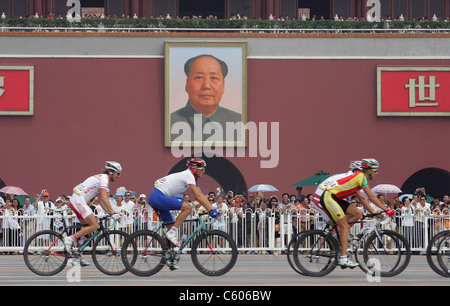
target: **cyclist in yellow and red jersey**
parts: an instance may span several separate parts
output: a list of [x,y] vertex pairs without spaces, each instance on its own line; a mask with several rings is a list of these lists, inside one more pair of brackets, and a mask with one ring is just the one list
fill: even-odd
[[367,181],[373,179],[378,175],[379,163],[374,159],[363,159],[359,168],[355,172],[340,176],[328,181],[322,194],[320,199],[320,203],[327,211],[336,223],[340,234],[341,254],[339,261],[339,265],[352,268],[359,265],[351,261],[347,257],[347,252],[346,248],[350,227],[349,222],[354,222],[360,219],[362,212],[356,206],[350,205],[346,198],[356,194],[361,190],[365,192],[371,202],[385,212],[390,216],[394,215],[394,212],[388,208],[385,204],[381,203],[377,197],[372,192]]

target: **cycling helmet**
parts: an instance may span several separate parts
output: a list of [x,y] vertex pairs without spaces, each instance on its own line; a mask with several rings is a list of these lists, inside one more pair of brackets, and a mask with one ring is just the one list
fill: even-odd
[[110,170],[111,170],[118,173],[122,173],[123,170],[121,165],[120,164],[120,163],[112,161],[106,161],[105,168],[105,169]]
[[361,168],[364,169],[377,169],[379,168],[379,164],[377,160],[369,158],[365,159],[362,159],[361,162]]
[[379,164],[377,160],[369,158],[365,159],[362,159],[361,162],[361,170],[365,173],[369,175],[369,179],[372,179],[372,174],[374,171],[372,170],[378,170],[379,166]]
[[187,164],[186,165],[190,168],[197,168],[206,167],[206,163],[203,159],[199,158],[191,158],[187,160]]
[[349,168],[354,171],[359,170],[361,170],[361,161],[351,161],[350,164]]

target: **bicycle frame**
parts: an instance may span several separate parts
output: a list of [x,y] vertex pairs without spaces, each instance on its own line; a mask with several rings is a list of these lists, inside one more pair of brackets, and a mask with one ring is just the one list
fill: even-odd
[[[199,218],[198,219],[190,220],[186,220],[183,222],[194,222],[199,221],[199,225],[196,228],[187,238],[176,251],[180,255],[183,250],[189,243],[191,241],[199,234],[205,231],[206,231],[206,225],[212,224],[216,222],[217,220],[218,219],[214,219],[211,221],[207,222],[206,223],[202,217],[203,215],[207,215],[209,213],[201,213]],[[161,221],[159,227],[153,232],[158,232],[159,230],[164,229],[164,225],[167,224],[163,221]],[[169,241],[169,247],[174,245],[172,245]],[[212,249],[211,245],[209,247]]]
[[[383,224],[383,222],[376,218],[376,219],[372,220],[373,223],[370,228],[363,230],[363,235],[358,239],[358,243],[352,246],[350,250],[351,254],[355,253],[359,245],[367,239],[374,231],[379,239],[381,239],[379,232],[378,225]],[[340,241],[340,236],[336,221],[331,224],[327,223],[326,228],[325,226],[324,231],[328,238],[332,233],[334,229],[337,235],[337,240],[339,248],[341,248]],[[348,223],[351,225],[356,224],[368,223],[368,221],[363,219],[377,216],[382,213],[375,213],[377,214],[364,215],[362,220]],[[334,257],[334,255],[329,255],[323,254],[320,256],[329,257]],[[320,241],[315,242],[320,244]],[[322,243],[326,243],[323,240]],[[337,253],[340,250],[336,250]]]
[[117,222],[118,221],[114,220],[113,224],[107,227],[104,226],[102,221],[106,221],[105,222],[109,219],[109,217],[105,218],[105,217],[99,219],[99,228],[91,234],[91,235],[84,244],[80,247],[79,247],[78,251],[81,252],[88,246],[90,242],[94,240],[94,238],[98,236],[101,233],[107,233],[107,231],[115,227],[115,226]]
[[[98,236],[98,234],[102,232],[107,233],[107,230],[114,228],[118,220],[114,220],[113,224],[105,228],[104,224],[103,226],[103,221],[105,221],[109,219],[109,217],[104,217],[99,219],[99,228],[94,232],[92,234],[87,240],[80,248],[79,246],[78,252],[82,252],[89,244],[91,242],[95,239],[94,238]],[[60,209],[52,209],[52,211],[56,212],[60,212],[62,213],[62,217],[63,223],[64,224],[63,229],[60,233],[61,236],[63,236],[65,232],[67,236],[68,234],[68,229],[72,227],[66,224],[66,220],[64,215],[63,212],[66,211],[71,210],[68,208],[64,208]],[[50,245],[49,250],[53,248],[53,247],[59,240],[59,238],[54,241],[52,245]],[[50,254],[63,257],[67,255],[62,254],[58,254],[48,253]]]

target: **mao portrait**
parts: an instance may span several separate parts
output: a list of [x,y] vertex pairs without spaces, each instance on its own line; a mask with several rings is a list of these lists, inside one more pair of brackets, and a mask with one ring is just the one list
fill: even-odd
[[181,141],[184,146],[201,146],[206,141],[217,146],[245,146],[244,126],[246,122],[246,43],[206,43],[166,42],[165,91],[165,99],[166,103],[165,112],[165,146],[178,145]]

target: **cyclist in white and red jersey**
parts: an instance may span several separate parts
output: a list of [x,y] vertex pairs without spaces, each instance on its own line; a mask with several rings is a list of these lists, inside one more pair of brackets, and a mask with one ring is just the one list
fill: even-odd
[[78,238],[89,234],[97,230],[99,226],[96,218],[88,204],[88,202],[98,195],[99,202],[102,208],[116,220],[120,218],[120,215],[115,213],[109,201],[109,196],[107,191],[109,182],[115,182],[120,176],[122,172],[122,167],[119,163],[112,161],[107,161],[105,165],[105,169],[99,174],[89,177],[83,182],[79,184],[73,189],[73,193],[69,202],[69,206],[75,213],[80,222],[86,225],[79,231],[70,236],[65,238],[64,242],[69,253],[73,244]]
[[178,228],[184,221],[191,212],[192,208],[188,202],[174,197],[176,195],[184,192],[189,189],[193,192],[196,199],[209,213],[210,216],[215,218],[218,217],[218,212],[212,206],[205,195],[198,186],[197,179],[202,177],[205,171],[206,163],[202,158],[190,158],[187,162],[188,169],[184,171],[173,173],[159,179],[155,182],[154,187],[148,198],[148,202],[151,207],[155,209],[165,223],[169,223],[173,222],[173,218],[170,212],[172,210],[181,210],[181,211],[172,226],[168,225],[166,236],[173,244],[178,245]]

